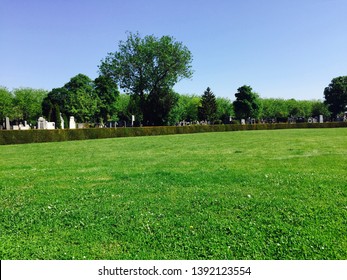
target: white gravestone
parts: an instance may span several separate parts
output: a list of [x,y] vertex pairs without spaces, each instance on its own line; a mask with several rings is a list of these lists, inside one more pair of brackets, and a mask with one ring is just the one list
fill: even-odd
[[64,129],[64,120],[61,113],[60,114],[61,128],[62,129]]
[[55,129],[55,122],[47,122],[46,120],[46,129]]
[[323,123],[323,115],[319,115],[319,123]]
[[55,129],[55,122],[47,122],[45,118],[41,117],[38,120],[37,128],[40,129]]
[[5,120],[5,124],[6,130],[10,130],[10,122],[8,117],[6,117]]
[[29,130],[30,128],[30,127],[27,123],[27,121],[24,121],[24,126],[21,122],[19,125],[19,129],[22,130]]
[[39,129],[44,129],[48,128],[46,126],[46,120],[42,117],[41,116],[38,120],[37,127]]
[[69,128],[72,129],[76,129],[76,124],[75,120],[73,116],[70,116],[69,124]]

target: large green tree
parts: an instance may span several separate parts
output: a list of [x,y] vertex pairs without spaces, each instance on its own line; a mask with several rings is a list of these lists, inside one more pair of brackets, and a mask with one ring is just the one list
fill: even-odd
[[43,99],[47,96],[47,91],[42,89],[23,88],[13,89],[14,100],[13,101],[14,106],[13,110],[15,114],[14,118],[20,120],[24,120],[29,123],[36,124],[37,120],[42,114],[42,106],[41,106]]
[[117,101],[119,96],[119,92],[118,87],[114,80],[108,76],[101,75],[94,80],[95,92],[100,100],[99,105],[96,114],[97,119],[101,122],[106,121],[113,121],[117,120]]
[[288,99],[290,100],[286,100],[287,107],[289,112],[289,116],[293,118],[298,118],[303,117],[305,118],[312,117],[312,109],[313,101],[307,100],[302,100]]
[[56,88],[49,92],[47,96],[42,103],[43,114],[51,121],[59,122],[61,120],[57,118],[58,106],[60,111],[66,120],[70,116],[74,116],[77,122],[91,122],[96,121],[98,109],[101,102],[94,88],[94,82],[87,76],[83,74],[78,74],[72,78],[61,88]]
[[148,95],[146,102],[145,101],[146,106],[144,106],[142,110],[143,116],[143,121],[145,125],[167,125],[169,122],[169,116],[170,112],[177,102],[178,98],[176,93],[171,88],[167,87],[160,87]]
[[191,64],[192,60],[192,56],[188,48],[181,43],[176,41],[171,36],[165,36],[158,38],[152,35],[141,38],[139,34],[129,33],[127,40],[119,42],[119,50],[113,53],[109,53],[107,57],[101,62],[99,69],[101,74],[112,78],[125,92],[134,96],[133,100],[138,104],[141,115],[136,117],[143,119],[144,124],[150,123],[151,124],[160,125],[167,121],[170,111],[175,106],[175,96],[172,90],[173,86],[180,80],[184,78],[190,78],[192,74]]
[[331,116],[331,114],[329,110],[327,105],[323,102],[319,101],[312,101],[312,106],[311,115],[315,117],[319,117],[319,115],[323,115],[324,118],[330,118]]
[[200,96],[192,95],[181,95],[177,94],[178,101],[177,102],[173,109],[171,110],[169,118],[169,124],[173,125],[177,124],[182,121],[193,122],[198,120],[198,107],[200,106],[201,102],[201,98]]
[[95,117],[98,107],[99,103],[99,99],[94,90],[94,84],[92,80],[87,76],[83,74],[79,74],[74,77],[70,79],[68,83],[63,86],[68,91],[68,95],[67,110],[71,115],[75,117],[77,121],[82,122],[90,122],[95,121]]
[[327,104],[330,111],[334,117],[338,116],[342,112],[346,111],[347,101],[347,76],[341,76],[333,79],[332,80],[328,87],[325,88],[324,92],[325,100],[325,104]]
[[232,103],[229,98],[217,97],[216,100],[217,106],[216,119],[221,121],[224,123],[229,123],[230,121],[230,117],[232,117],[234,116],[234,112]]
[[12,116],[13,106],[13,96],[10,91],[6,88],[4,87],[0,87],[0,123],[2,123],[2,120],[6,117],[10,117]]
[[[56,118],[57,114],[56,113],[58,107],[59,107],[59,111],[62,115],[64,117],[65,121],[67,121],[69,116],[68,107],[69,98],[68,97],[68,91],[66,88],[62,87],[63,88],[55,88],[50,91],[47,96],[43,101],[42,104],[42,112],[44,116],[49,120],[47,121],[59,122]],[[67,124],[67,123],[63,124],[66,128]]]
[[216,99],[214,94],[208,86],[201,98],[201,105],[198,110],[199,114],[199,119],[203,121],[208,121],[213,122],[216,118],[217,108],[217,104]]
[[246,85],[245,85],[237,89],[238,92],[235,95],[236,99],[233,103],[235,115],[238,119],[258,118],[260,113],[261,105],[260,99],[258,95],[258,94],[253,92],[251,87]]
[[294,118],[298,118],[302,117],[306,118],[313,117],[319,117],[319,115],[323,115],[326,118],[328,118],[330,114],[328,110],[326,105],[321,101],[317,100],[310,100],[280,99],[268,98],[266,99],[261,99],[262,108],[261,113],[261,118],[266,119],[273,119],[279,122],[286,122],[289,117]]
[[126,121],[127,123],[131,122],[131,116],[135,114],[134,113],[131,109],[132,109],[132,105],[131,103],[130,96],[126,94],[120,94],[118,98],[117,97],[116,108],[116,121]]
[[260,118],[273,120],[281,122],[283,121],[287,121],[288,117],[290,116],[289,111],[288,104],[287,100],[283,99],[275,98],[268,98],[266,99],[261,99],[262,107],[261,116],[262,117]]

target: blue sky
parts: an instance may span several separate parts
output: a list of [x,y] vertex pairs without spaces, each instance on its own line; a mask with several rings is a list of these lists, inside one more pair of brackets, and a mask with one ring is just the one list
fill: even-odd
[[83,73],[93,79],[97,77],[99,63],[107,54],[118,50],[118,42],[126,39],[126,31],[138,32],[143,36],[152,34],[156,36],[169,35],[186,45],[192,53],[194,74],[192,80],[182,80],[175,87],[176,92],[201,95],[209,85],[216,96],[227,97],[233,100],[238,87],[247,84],[262,97],[267,98],[323,99],[323,90],[334,77],[347,75],[347,0],[214,0],[210,1],[176,0],[172,1],[152,0],[0,0],[0,84],[10,89],[21,87],[43,88],[48,90],[62,86],[78,73]]

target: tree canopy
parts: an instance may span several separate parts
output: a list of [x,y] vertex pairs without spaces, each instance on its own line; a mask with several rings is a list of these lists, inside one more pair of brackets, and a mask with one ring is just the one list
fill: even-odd
[[253,92],[251,87],[246,85],[240,87],[235,94],[236,99],[233,103],[235,114],[238,119],[258,118],[259,116],[261,104],[260,101],[258,94],[257,94]]
[[13,104],[13,96],[10,91],[6,88],[4,87],[0,87],[0,121],[4,119],[5,117],[9,117],[12,116]]
[[57,108],[65,117],[65,119],[70,116],[74,116],[78,122],[83,122],[92,121],[97,110],[99,104],[97,96],[94,91],[93,81],[87,76],[82,74],[78,74],[70,79],[71,80],[61,88],[54,88],[52,91],[48,93],[47,97],[43,100],[42,105],[43,114],[51,121],[59,122],[60,118],[57,118]]
[[57,113],[58,110],[66,119],[70,116],[74,116],[78,122],[96,122],[113,121],[117,120],[117,100],[119,96],[118,86],[109,77],[101,75],[93,81],[87,76],[83,74],[78,74],[70,79],[62,88],[55,88],[51,90],[43,101],[42,106],[44,115],[51,121],[59,122],[60,118]]
[[[134,34],[130,33],[126,41],[119,42],[119,51],[109,54],[101,63],[99,69],[101,74],[111,78],[128,94],[133,95],[138,105],[142,116],[137,116],[143,119],[144,124],[152,124],[157,125],[166,122],[170,111],[174,106],[176,101],[172,89],[175,84],[180,80],[184,78],[191,78],[192,74],[191,64],[192,60],[192,56],[188,48],[181,43],[175,41],[171,36],[165,36],[158,38],[152,35],[141,38],[138,33]],[[157,115],[154,120],[153,115]]]
[[325,98],[325,102],[328,106],[329,110],[332,114],[335,117],[341,113],[347,111],[347,76],[342,76],[332,79],[332,80],[328,87],[325,88],[324,93]]
[[227,98],[217,97],[216,100],[217,109],[216,114],[216,119],[217,121],[221,121],[223,123],[230,123],[231,120],[230,119],[233,115],[234,117],[234,111],[232,102]]
[[288,121],[288,118],[300,118],[319,117],[319,115],[323,115],[325,119],[330,118],[330,113],[326,105],[322,102],[318,100],[298,100],[292,99],[268,98],[265,99],[261,98],[260,100],[261,104],[261,108],[260,119],[270,119],[279,122],[284,122]]
[[92,80],[87,76],[82,74],[78,74],[78,75],[70,79],[70,81],[63,86],[68,92],[68,99],[67,110],[71,115],[75,117],[77,121],[82,122],[86,122],[95,121],[94,116],[95,116],[100,102],[94,90],[94,85]]
[[117,120],[117,101],[119,96],[119,92],[118,87],[114,80],[107,76],[100,75],[99,77],[95,79],[94,84],[95,88],[95,92],[99,99],[99,104],[96,118],[100,120],[100,122],[107,121],[112,121]]
[[201,97],[194,95],[183,95],[177,94],[178,101],[171,111],[169,117],[169,124],[173,125],[177,124],[182,121],[192,122],[198,120],[198,108],[200,104]]
[[29,123],[35,124],[42,113],[42,109],[41,104],[43,100],[47,95],[47,91],[42,89],[23,88],[13,89],[13,96],[14,94],[12,113],[13,118],[19,120],[25,120]]

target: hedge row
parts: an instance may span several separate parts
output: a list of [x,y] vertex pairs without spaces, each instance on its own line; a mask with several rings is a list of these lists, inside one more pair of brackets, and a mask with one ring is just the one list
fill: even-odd
[[78,140],[96,139],[122,137],[147,136],[159,135],[182,134],[208,132],[238,131],[243,130],[263,130],[303,128],[324,128],[347,127],[347,122],[338,122],[336,123],[305,123],[289,124],[285,123],[281,124],[264,124],[242,125],[203,125],[181,126],[142,127],[114,128],[103,128],[81,129],[69,130],[71,129],[59,130],[30,130],[16,131],[12,130],[8,131],[4,130],[0,130],[0,145],[32,143],[69,141]]

